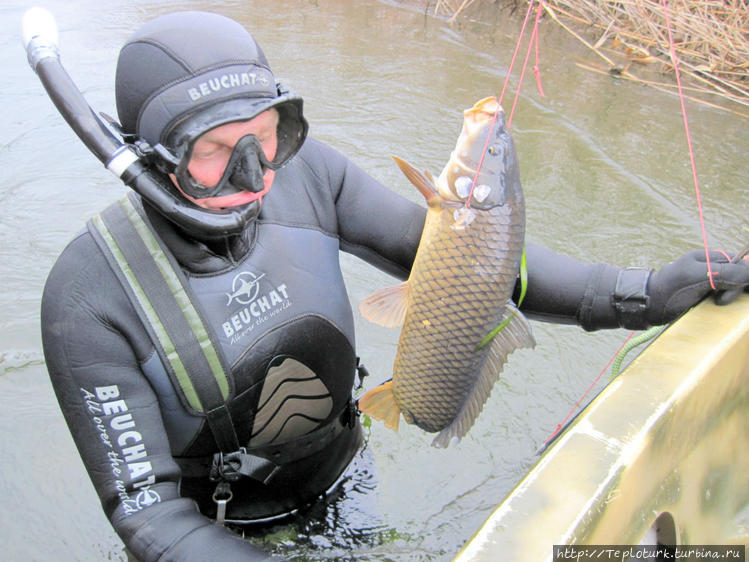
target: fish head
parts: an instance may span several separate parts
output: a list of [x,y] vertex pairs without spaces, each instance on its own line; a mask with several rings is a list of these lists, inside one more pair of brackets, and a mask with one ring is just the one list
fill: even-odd
[[438,192],[443,200],[468,205],[473,209],[487,210],[504,204],[515,197],[515,191],[520,191],[518,167],[514,146],[505,123],[504,111],[496,98],[490,97],[479,101],[472,107],[464,111],[464,117],[462,129],[450,158],[441,173],[437,181]]

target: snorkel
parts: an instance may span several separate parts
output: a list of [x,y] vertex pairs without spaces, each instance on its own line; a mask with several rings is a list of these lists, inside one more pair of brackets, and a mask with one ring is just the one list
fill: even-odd
[[[123,131],[117,123],[94,112],[62,64],[59,53],[57,27],[53,15],[43,8],[35,7],[28,10],[23,17],[23,41],[29,62],[59,112],[85,145],[104,166],[166,218],[197,238],[216,239],[240,233],[259,212],[260,198],[242,206],[207,210],[191,203],[178,192],[168,176],[179,165],[180,157],[157,140],[149,142],[143,138]],[[274,81],[274,96],[263,101],[269,107],[276,107],[294,117],[293,130],[289,132],[289,150],[280,166],[297,151],[306,136],[307,125],[301,113],[301,99],[282,91]],[[246,173],[240,175],[256,176],[266,167],[273,167],[276,163],[245,157],[239,154],[239,169]],[[250,100],[236,98],[223,103],[227,122],[243,117],[227,114],[236,106],[247,106]],[[172,131],[186,130],[174,122]]]

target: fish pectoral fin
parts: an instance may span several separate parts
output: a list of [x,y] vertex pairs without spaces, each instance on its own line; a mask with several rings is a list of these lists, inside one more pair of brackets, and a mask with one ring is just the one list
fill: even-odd
[[491,339],[486,359],[481,367],[477,378],[472,389],[452,423],[440,432],[432,442],[432,446],[444,448],[448,446],[454,438],[460,439],[469,431],[482,409],[502,371],[508,355],[516,349],[523,347],[535,347],[535,341],[528,321],[512,302],[508,302],[500,324],[501,328]]
[[358,406],[363,413],[377,420],[384,422],[386,427],[395,431],[398,430],[400,415],[400,409],[396,401],[393,389],[393,382],[391,380],[372,389],[359,399]]
[[407,307],[409,288],[407,281],[399,285],[385,288],[374,293],[363,300],[359,305],[359,309],[362,315],[368,320],[374,323],[387,327],[393,328],[401,326],[405,319]]
[[416,187],[429,203],[428,201],[439,194],[432,175],[428,172],[424,173],[418,170],[413,166],[404,160],[396,156],[392,156],[398,166],[404,174]]

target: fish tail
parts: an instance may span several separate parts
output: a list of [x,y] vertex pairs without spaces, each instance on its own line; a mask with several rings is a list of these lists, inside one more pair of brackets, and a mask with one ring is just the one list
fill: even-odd
[[359,409],[364,413],[377,420],[383,421],[388,428],[397,431],[401,412],[394,395],[392,380],[373,388],[365,394],[358,402]]

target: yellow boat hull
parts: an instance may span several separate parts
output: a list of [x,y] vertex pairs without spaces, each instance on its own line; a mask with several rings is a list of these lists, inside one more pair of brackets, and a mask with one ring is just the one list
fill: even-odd
[[749,544],[749,295],[742,295],[735,303],[721,308],[706,300],[671,326],[589,404],[494,512],[461,551],[455,560],[521,560],[529,562],[551,560],[553,545],[633,545],[654,540],[667,545]]

